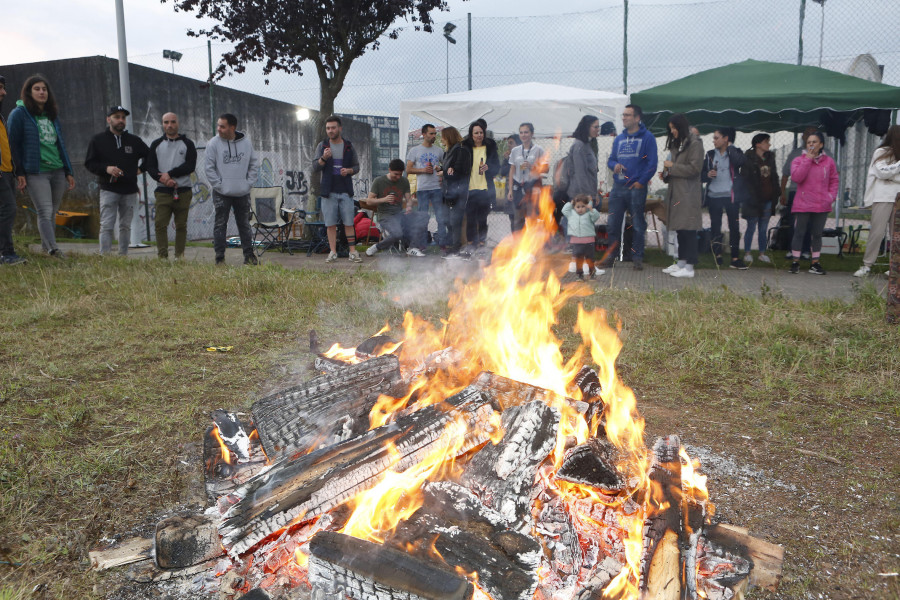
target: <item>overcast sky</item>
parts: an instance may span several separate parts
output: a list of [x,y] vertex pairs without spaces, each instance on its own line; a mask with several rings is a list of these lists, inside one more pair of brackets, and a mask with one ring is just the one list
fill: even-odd
[[[440,33],[403,31],[398,40],[386,40],[379,49],[355,61],[337,103],[337,112],[397,114],[400,99],[467,89],[466,12],[473,14],[473,88],[533,80],[594,89],[622,92],[623,0],[567,0],[563,3],[540,0],[448,0],[450,11],[432,13],[436,23],[455,22],[458,45],[447,47]],[[796,62],[799,0],[629,0],[629,92],[675,79],[698,71],[751,58],[784,62]],[[4,2],[1,64],[11,64],[95,55],[118,56],[114,2],[110,0],[8,0]],[[900,45],[895,39],[899,0],[826,0],[823,65],[841,71],[859,54],[870,52],[885,69],[884,82],[900,85]],[[191,14],[175,13],[170,2],[162,5],[158,0],[124,0],[129,61],[199,79],[207,78],[206,40],[186,36],[186,30],[204,25]],[[221,84],[312,108],[318,107],[318,79],[311,68],[305,76],[274,74],[266,86],[258,66],[250,65],[246,74],[226,78]],[[809,0],[804,35],[804,64],[818,64],[822,7]],[[162,49],[180,50],[185,55],[176,66],[162,59]],[[227,47],[214,44],[214,62]]]

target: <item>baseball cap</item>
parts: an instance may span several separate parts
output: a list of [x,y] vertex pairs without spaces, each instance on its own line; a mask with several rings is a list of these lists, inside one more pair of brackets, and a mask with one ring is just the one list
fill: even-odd
[[125,116],[129,116],[130,112],[121,105],[114,105],[108,110],[107,117],[118,112],[124,112]]

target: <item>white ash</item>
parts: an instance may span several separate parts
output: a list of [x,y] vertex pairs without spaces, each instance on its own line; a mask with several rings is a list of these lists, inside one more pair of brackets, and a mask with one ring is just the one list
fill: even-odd
[[750,467],[723,453],[717,454],[707,447],[684,445],[685,449],[691,458],[700,460],[700,473],[707,475],[712,479],[727,477],[742,486],[761,485],[779,488],[796,493],[797,487],[793,484],[787,483],[775,478],[770,474]]

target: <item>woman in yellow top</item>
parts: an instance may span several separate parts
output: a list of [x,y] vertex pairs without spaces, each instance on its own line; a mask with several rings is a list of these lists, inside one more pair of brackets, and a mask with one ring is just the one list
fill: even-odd
[[467,137],[463,140],[463,144],[471,154],[472,159],[467,202],[465,215],[467,219],[466,234],[469,245],[475,250],[484,247],[486,243],[488,230],[487,219],[496,195],[493,179],[500,169],[500,162],[496,143],[486,136],[487,124],[483,119],[478,119],[470,125]]

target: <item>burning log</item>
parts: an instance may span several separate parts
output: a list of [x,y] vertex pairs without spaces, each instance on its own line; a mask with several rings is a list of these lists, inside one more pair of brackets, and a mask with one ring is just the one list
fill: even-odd
[[202,514],[187,514],[174,516],[159,521],[156,527],[154,542],[154,553],[157,565],[165,569],[181,569],[205,562],[224,554],[220,543],[217,525],[209,516]]
[[650,597],[679,599],[681,590],[679,541],[682,531],[681,506],[681,461],[680,454],[681,444],[678,436],[672,435],[657,440],[653,448],[653,457],[649,474],[652,489],[645,503],[645,516],[642,539],[641,569],[639,586],[642,592],[657,594]]
[[276,531],[302,519],[310,519],[348,500],[358,493],[375,485],[384,471],[392,467],[401,471],[417,463],[434,448],[447,425],[458,415],[467,422],[468,432],[461,453],[465,453],[487,440],[493,410],[487,398],[477,389],[468,388],[445,401],[445,406],[431,406],[353,439],[303,456],[286,457],[230,495],[220,500],[220,505],[226,505],[220,532],[230,555],[236,557]]
[[333,532],[320,532],[313,537],[310,543],[309,576],[314,598],[342,600],[348,597],[375,600],[469,600],[474,592],[473,586],[464,578],[442,567],[390,547],[354,538]]
[[[268,462],[257,435],[252,433],[252,426],[242,423],[234,414],[218,410],[213,412],[214,425],[208,428],[205,434],[203,447],[205,487],[208,499],[212,504],[220,497],[229,493],[263,470]],[[224,437],[222,433],[223,428],[227,431]],[[251,435],[246,433],[249,428]],[[225,439],[231,440],[230,444]]]
[[538,585],[537,568],[540,564],[541,546],[531,537],[511,529],[510,524],[501,514],[483,505],[473,493],[457,484],[449,482],[433,482],[424,486],[425,500],[423,506],[408,520],[400,523],[386,543],[398,549],[406,549],[419,556],[436,554],[457,571],[476,574],[478,585],[493,598],[507,600],[531,600]]
[[709,527],[705,530],[704,535],[709,541],[721,548],[723,552],[747,558],[751,564],[749,583],[776,592],[782,578],[782,571],[784,552],[783,547],[749,535],[747,529],[724,523],[720,523]]
[[508,408],[502,415],[503,428],[506,433],[498,445],[487,445],[470,461],[460,482],[474,492],[486,506],[499,512],[520,531],[528,531],[532,525],[530,506],[537,469],[555,447],[560,418],[560,412],[538,401]]
[[564,399],[557,394],[549,390],[504,377],[491,372],[486,371],[479,374],[475,381],[471,385],[486,392],[496,399],[503,411],[512,407],[538,401],[548,405],[552,405],[562,400],[574,405],[579,413],[584,414],[589,406],[585,403],[575,402],[570,399]]
[[306,383],[258,400],[251,409],[263,447],[270,458],[296,450],[304,450],[312,445],[327,446],[361,435],[368,427],[368,414],[379,394],[389,392],[401,378],[398,359],[394,356],[383,356],[352,365],[344,363],[340,372],[318,376]]
[[608,441],[597,438],[590,438],[587,442],[568,450],[555,479],[592,487],[606,495],[613,496],[618,494],[625,490],[625,481],[621,474],[616,467],[619,461],[619,451]]

